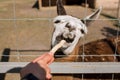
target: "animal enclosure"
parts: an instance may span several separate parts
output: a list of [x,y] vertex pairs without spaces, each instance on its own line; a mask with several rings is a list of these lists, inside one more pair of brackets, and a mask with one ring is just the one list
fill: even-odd
[[[53,24],[53,18],[57,16],[56,7],[57,6],[51,6],[51,0],[47,0],[49,1],[49,5],[48,7],[44,7],[40,10],[33,8],[33,6],[36,1],[37,0],[0,0],[0,43],[1,41],[0,50],[0,80],[20,80],[19,71],[22,67],[26,65],[26,64],[42,54],[47,52],[50,50],[52,33],[54,29]],[[88,33],[84,37],[80,39],[80,45],[79,56],[78,54],[77,57],[76,62],[69,62],[71,61],[63,62],[55,62],[50,66],[52,70],[53,76],[53,80],[107,80],[119,80],[120,78],[120,68],[119,70],[120,65],[119,60],[120,62],[120,39],[119,35],[120,27],[120,0],[119,1],[115,8],[113,9],[107,9],[103,7],[102,12],[99,18],[94,21],[88,28]],[[65,8],[68,14],[71,15],[75,16],[78,18],[82,19],[88,15],[94,12],[96,10],[87,7],[83,7],[78,5],[65,5]],[[56,55],[59,56],[65,56],[63,55]],[[88,0],[84,0],[85,3]],[[100,6],[105,5],[107,4],[101,4],[102,5]],[[72,56],[76,56],[76,55],[69,55]]]

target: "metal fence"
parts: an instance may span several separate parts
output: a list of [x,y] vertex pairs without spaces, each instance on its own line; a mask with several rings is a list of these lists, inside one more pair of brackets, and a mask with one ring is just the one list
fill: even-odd
[[[48,52],[50,49],[51,38],[53,29],[52,20],[56,16],[56,11],[55,6],[50,7],[52,2],[53,1],[49,0],[49,6],[47,7],[43,7],[39,10],[37,9],[38,5],[35,5],[36,0],[1,0],[0,3],[0,43],[1,41],[0,50],[0,60],[1,58],[0,67],[0,73],[18,73],[21,67],[25,66],[27,63],[37,57],[43,53]],[[86,44],[91,45],[88,43],[95,42],[99,42],[96,40],[100,40],[104,38],[115,37],[117,41],[119,36],[120,18],[120,0],[118,0],[116,4],[114,5],[118,7],[114,8],[104,8],[105,3],[100,5],[103,6],[103,10],[99,19],[96,20],[95,23],[91,24],[88,28],[88,35],[85,36],[81,41],[81,54],[77,56],[79,56],[81,60],[78,62],[56,62],[51,65],[52,73],[61,74],[81,74],[81,79],[84,80],[85,74],[111,74],[111,78],[108,79],[113,80],[119,80],[120,78],[119,77],[116,79],[116,74],[120,74],[120,68],[119,70],[120,65],[119,61],[120,60],[116,61],[116,57],[120,58],[120,55],[116,53],[119,46],[118,44],[115,44],[115,48],[113,51],[114,54],[108,54],[110,53],[102,54],[96,54],[92,53],[90,54],[86,54]],[[67,5],[65,7],[68,13],[68,14],[82,18],[92,13],[93,9],[83,6],[85,7],[78,5]],[[88,0],[85,0],[83,4],[87,4]],[[93,60],[95,59],[99,59],[98,57],[102,58],[99,60]],[[111,59],[104,60],[106,57]],[[70,56],[74,56],[76,55],[72,55]],[[95,50],[98,48],[94,49]]]

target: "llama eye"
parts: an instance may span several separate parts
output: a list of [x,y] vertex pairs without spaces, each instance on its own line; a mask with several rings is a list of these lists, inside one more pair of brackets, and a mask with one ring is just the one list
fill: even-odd
[[85,33],[83,29],[80,30],[83,35]]
[[59,20],[57,20],[53,23],[60,23],[62,21]]

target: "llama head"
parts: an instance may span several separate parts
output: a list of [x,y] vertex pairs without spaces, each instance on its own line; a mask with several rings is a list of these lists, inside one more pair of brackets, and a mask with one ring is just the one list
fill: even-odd
[[71,53],[74,49],[80,38],[84,36],[86,33],[87,35],[87,24],[88,24],[93,21],[97,18],[98,18],[99,15],[101,11],[101,8],[100,8],[97,10],[92,14],[81,20],[81,19],[68,15],[67,15],[62,3],[62,0],[57,0],[57,10],[58,16],[54,18],[53,22],[54,24],[54,28],[55,26],[52,39],[52,47],[53,47],[62,40],[64,40],[62,39],[66,40],[66,43],[62,46],[60,50],[65,54],[67,55]]

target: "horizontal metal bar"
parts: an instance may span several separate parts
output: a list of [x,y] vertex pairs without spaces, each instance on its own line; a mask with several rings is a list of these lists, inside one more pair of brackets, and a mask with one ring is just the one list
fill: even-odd
[[[60,74],[78,74],[82,73],[80,74],[87,73],[120,73],[120,63],[118,62],[54,62],[54,63],[50,65],[51,71],[51,73]],[[19,70],[23,67],[29,63],[27,62],[0,62],[0,73],[19,73]]]
[[13,19],[15,18],[3,19],[0,18],[0,21],[12,21],[17,20],[15,21],[20,21],[33,20],[53,20],[53,18],[17,18]]
[[[19,21],[32,20],[53,20],[53,18],[17,18],[13,19],[15,18],[6,19],[2,18],[4,19],[0,18],[0,21],[15,21],[13,20]],[[119,19],[115,18],[117,19],[88,19],[91,20],[102,21],[100,20],[104,21],[111,20],[111,21],[116,20],[114,21],[119,21]]]
[[[91,57],[89,56],[96,57],[111,57],[115,56],[116,57],[120,57],[120,55],[116,55],[112,54],[114,55],[69,55],[71,56],[84,57]],[[38,54],[28,54],[30,53],[26,54],[28,55],[24,54],[19,55],[19,57],[24,56],[41,56]],[[11,52],[11,55],[0,55],[0,56],[13,57],[18,57],[18,55],[17,54],[13,54],[13,56]],[[67,55],[55,55],[57,58],[57,56],[60,57],[65,57]],[[48,52],[50,50],[46,51],[40,51],[43,52]],[[21,52],[22,52],[22,51],[21,50]],[[27,51],[26,50],[26,52],[27,52]],[[35,52],[35,51],[34,50],[34,52]],[[36,52],[37,52],[37,51],[36,50]]]

